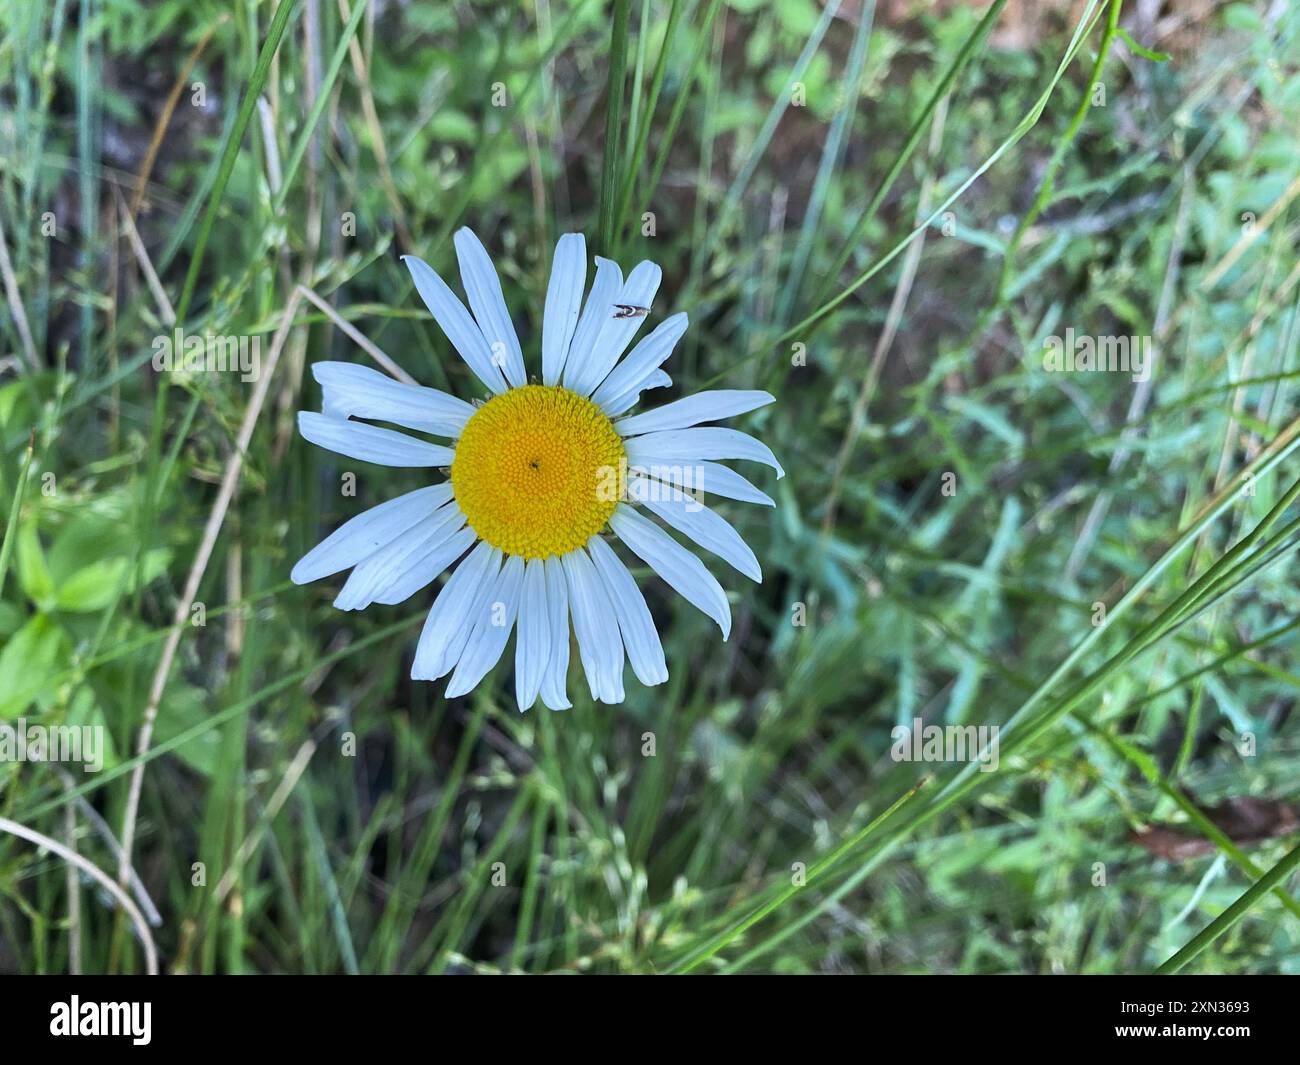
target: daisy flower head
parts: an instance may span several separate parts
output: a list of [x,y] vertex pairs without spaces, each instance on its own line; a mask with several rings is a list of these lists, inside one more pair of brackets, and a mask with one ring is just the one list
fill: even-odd
[[593,700],[622,703],[625,661],[644,686],[668,679],[662,645],[646,601],[607,533],[730,635],[730,609],[724,590],[696,555],[663,528],[669,527],[755,581],[762,581],[758,560],[733,527],[700,500],[703,494],[771,506],[772,499],[718,459],[757,460],[784,474],[769,448],[748,434],[705,424],[749,412],[774,400],[766,391],[708,390],[629,416],[644,392],[672,384],[662,366],[688,325],[685,312],[667,317],[629,350],[661,282],[661,268],[646,260],[624,277],[617,263],[597,257],[590,291],[584,236],[566,233],[556,244],[543,315],[540,378],[530,379],[495,267],[482,242],[467,228],[454,241],[468,309],[437,273],[418,257],[403,257],[420,295],[443,332],[486,391],[474,404],[432,388],[402,383],[368,367],[340,362],[316,362],[311,371],[323,390],[322,412],[299,412],[300,434],[318,446],[367,463],[439,470],[439,481],[389,500],[351,518],[298,561],[290,576],[299,585],[351,569],[333,605],[343,611],[403,602],[451,569],[420,633],[410,676],[430,681],[450,674],[447,696],[466,695],[494,668],[515,632],[515,690],[521,712],[540,700],[554,711],[570,707],[566,689],[572,630]]

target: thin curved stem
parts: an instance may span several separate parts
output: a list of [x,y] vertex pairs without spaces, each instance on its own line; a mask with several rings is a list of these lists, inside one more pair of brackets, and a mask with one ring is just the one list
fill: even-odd
[[0,830],[43,847],[89,875],[114,897],[131,919],[144,946],[146,967],[149,975],[159,975],[158,952],[147,922],[140,910],[127,893],[107,874],[97,866],[70,848],[52,838],[7,818],[0,817]]

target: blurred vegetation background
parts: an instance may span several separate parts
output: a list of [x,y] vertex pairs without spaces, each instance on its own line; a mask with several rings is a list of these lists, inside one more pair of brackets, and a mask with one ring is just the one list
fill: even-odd
[[[1285,2],[864,3],[860,0],[538,0],[520,5],[412,0],[3,0],[0,4],[0,519],[0,721],[102,725],[110,741],[104,769],[0,763],[0,971],[143,972],[153,947],[170,972],[1130,972],[1300,972],[1293,802],[1300,801],[1296,548],[1300,10]],[[397,255],[412,250],[454,275],[451,232],[471,224],[494,253],[522,336],[535,355],[553,239],[576,228],[596,253],[663,265],[655,317],[686,309],[692,320],[661,401],[702,387],[769,388],[778,402],[748,420],[786,465],[775,508],[723,507],[764,563],[761,587],[726,578],[736,620],[731,638],[645,573],[672,679],[616,708],[592,705],[574,682],[572,711],[516,713],[508,663],[463,701],[407,675],[432,592],[354,615],[330,607],[338,580],[296,589],[286,575],[301,553],[359,509],[419,485],[418,474],[346,462],[297,439],[293,412],[320,402],[306,364],[324,358],[370,363],[351,326],[422,383],[473,396],[467,375],[419,302]],[[237,374],[155,373],[153,340],[172,330],[261,337],[263,363],[286,329],[264,404]],[[894,761],[890,729],[919,717],[934,724],[1003,725],[998,772]],[[1066,333],[1152,337],[1151,377],[1044,371],[1044,339]],[[87,864],[135,898],[133,916]]]

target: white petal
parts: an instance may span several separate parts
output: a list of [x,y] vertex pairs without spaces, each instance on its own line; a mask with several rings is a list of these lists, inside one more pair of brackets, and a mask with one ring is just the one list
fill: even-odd
[[654,371],[642,383],[603,402],[602,408],[606,414],[612,418],[622,414],[636,406],[644,391],[671,386],[673,380],[662,368]]
[[351,518],[302,557],[293,568],[290,578],[295,584],[304,584],[325,577],[358,564],[398,536],[430,515],[452,497],[452,486],[446,482],[416,490],[386,501]]
[[651,479],[660,481],[693,495],[703,492],[741,501],[767,506],[775,506],[774,501],[745,478],[729,468],[716,463],[704,461],[687,465],[679,463],[643,467],[629,464],[629,473],[639,473]]
[[479,538],[472,528],[464,527],[445,540],[433,547],[409,565],[405,572],[374,597],[374,601],[386,605],[395,605],[404,601],[428,585],[473,546]]
[[544,561],[551,644],[550,656],[540,692],[541,699],[547,707],[554,711],[570,708],[572,704],[567,697],[567,675],[570,656],[570,634],[567,583],[562,564],[558,558],[552,556]]
[[373,600],[373,592],[381,581],[385,583],[402,570],[406,563],[420,554],[428,537],[428,523],[444,517],[448,507],[443,507],[430,518],[408,529],[355,566],[333,602],[334,608],[346,611],[366,608]]
[[453,573],[438,595],[425,622],[418,642],[411,673],[412,679],[433,680],[446,674],[457,664],[472,629],[465,619],[476,617],[474,610],[479,600],[487,598],[494,586],[501,564],[501,552],[485,542],[481,542]]
[[473,372],[490,391],[500,394],[506,390],[506,383],[501,371],[492,361],[492,352],[480,328],[450,288],[430,266],[418,257],[408,255],[402,257],[410,272],[420,296],[450,342]]
[[515,675],[516,697],[519,710],[523,712],[531,708],[537,700],[551,655],[551,637],[544,562],[538,558],[526,562],[517,626]]
[[473,314],[488,345],[494,365],[499,366],[512,387],[522,387],[527,381],[520,344],[507,307],[498,275],[491,259],[478,237],[469,228],[460,228],[454,237],[463,285]]
[[542,345],[543,383],[551,387],[558,382],[565,364],[581,310],[586,278],[586,261],[585,238],[581,233],[570,233],[560,237],[555,249],[544,310]]
[[629,660],[636,675],[643,685],[652,686],[665,682],[669,677],[661,643],[647,604],[633,577],[611,548],[599,537],[593,537],[587,547],[593,563],[604,584],[615,613]]
[[[614,367],[641,326],[643,319],[639,317],[618,318],[611,310],[595,340],[591,356],[570,387],[585,397],[597,388]],[[614,300],[614,304],[649,308],[661,281],[662,271],[657,265],[649,261],[643,261],[634,268]]]
[[403,533],[355,567],[332,605],[341,610],[364,609],[386,592],[426,555],[448,540],[465,525],[466,519],[455,503],[451,502]]
[[725,639],[730,635],[730,610],[724,591],[698,558],[672,539],[669,535],[625,504],[619,504],[610,520],[611,527],[627,546],[683,597],[719,624]]
[[604,587],[585,551],[579,548],[561,557],[567,581],[574,628],[578,641],[580,657],[593,699],[607,703],[620,703],[624,697],[622,677],[624,654],[616,617]]
[[613,313],[613,305],[622,287],[623,282],[621,269],[615,262],[596,256],[596,270],[593,282],[573,337],[563,371],[563,383],[566,388],[572,388],[572,382],[582,377],[588,363],[594,356],[595,343],[605,323]]
[[613,369],[591,396],[593,402],[606,410],[606,403],[628,392],[646,387],[645,383],[670,355],[689,324],[688,316],[682,312],[669,317],[638,343],[622,362]]
[[343,362],[317,362],[311,368],[314,378],[322,385],[325,413],[339,418],[356,417],[390,422],[409,428],[456,439],[475,410],[470,404],[436,389],[402,383],[369,367]]
[[620,436],[629,437],[653,432],[689,428],[702,422],[717,421],[745,413],[773,402],[775,397],[765,391],[747,390],[716,390],[703,392],[683,398],[650,411],[619,421],[615,426]]
[[725,520],[693,497],[672,488],[665,489],[655,482],[634,475],[629,477],[628,492],[631,499],[641,503],[671,526],[681,532],[698,545],[720,557],[743,574],[760,583],[762,579],[761,568],[754,554],[735,529]]
[[446,695],[450,698],[466,694],[474,689],[483,678],[499,661],[514,625],[519,605],[524,571],[524,561],[521,556],[513,555],[507,558],[499,574],[492,592],[485,602],[476,605],[477,618],[468,642],[447,686]]
[[425,442],[396,431],[307,411],[300,411],[298,415],[299,431],[305,439],[331,451],[359,460],[394,467],[417,468],[450,466],[454,453],[451,448]]
[[768,447],[756,439],[737,430],[719,427],[698,427],[653,433],[628,440],[625,445],[629,464],[647,465],[695,462],[708,459],[750,459],[764,463],[777,471],[778,478],[784,476],[784,471]]

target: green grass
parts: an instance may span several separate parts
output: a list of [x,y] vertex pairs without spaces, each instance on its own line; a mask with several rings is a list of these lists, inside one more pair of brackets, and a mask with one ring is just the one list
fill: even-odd
[[[29,834],[0,833],[0,972],[141,972],[146,961],[133,916],[34,838],[55,838],[116,879],[123,835],[165,972],[1300,972],[1300,852],[1293,834],[1248,845],[1219,829],[1201,808],[1247,795],[1300,805],[1296,548],[1300,546],[1300,268],[1300,13],[1236,3],[1174,30],[1103,0],[1007,43],[1025,8],[1010,1],[899,18],[863,5],[662,0],[503,5],[68,2],[0,1],[0,339],[0,722],[102,725],[110,741],[102,772],[0,761],[0,816]],[[671,680],[616,707],[592,705],[574,667],[571,712],[517,714],[508,663],[463,700],[407,676],[431,588],[405,604],[346,615],[330,607],[341,577],[295,588],[287,572],[306,549],[359,510],[419,484],[418,475],[337,459],[298,438],[292,413],[319,405],[311,361],[369,357],[296,287],[304,284],[419,382],[474,397],[472,380],[421,306],[397,254],[413,251],[453,278],[452,232],[469,223],[492,249],[533,370],[553,238],[582,229],[593,252],[664,267],[652,321],[684,308],[692,321],[655,403],[705,387],[769,388],[778,401],[738,423],[770,443],[788,476],[754,476],[778,507],[721,506],[763,563],[761,586],[717,572],[733,603],[731,640],[645,570],[636,570],[662,632]],[[151,742],[138,749],[156,671],[255,386],[232,375],[155,373],[152,345],[173,323],[189,332],[287,338],[163,689]],[[1093,336],[1151,336],[1158,355],[1152,379],[1044,370],[1044,339],[1069,330]],[[891,729],[914,720],[1001,726],[998,768],[893,760]],[[1133,828],[1178,821],[1214,847],[1197,859],[1159,860],[1131,841]],[[157,135],[136,221],[146,266],[123,224]]]

